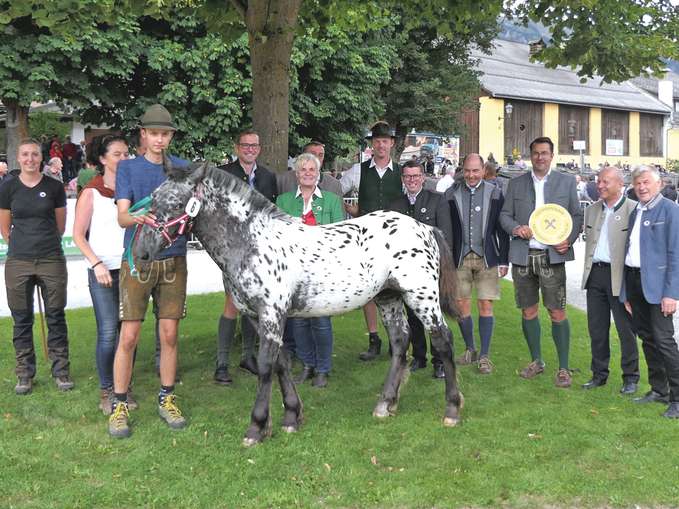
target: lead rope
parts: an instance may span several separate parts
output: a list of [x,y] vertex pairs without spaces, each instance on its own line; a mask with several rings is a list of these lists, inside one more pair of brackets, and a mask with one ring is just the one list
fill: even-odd
[[[123,258],[126,259],[130,268],[130,275],[137,277],[139,275],[134,262],[133,249],[135,243],[139,235],[141,225],[135,224],[131,241],[124,253]],[[134,217],[145,214],[151,209],[152,197],[150,195],[135,203],[130,207],[129,212]]]

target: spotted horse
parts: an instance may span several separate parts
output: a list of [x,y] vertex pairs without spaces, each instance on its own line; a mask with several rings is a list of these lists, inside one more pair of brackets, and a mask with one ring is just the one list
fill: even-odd
[[404,303],[411,308],[431,335],[432,344],[440,352],[445,374],[445,399],[444,426],[455,426],[459,422],[464,399],[458,388],[452,352],[452,336],[441,311],[457,318],[454,302],[454,267],[451,253],[441,232],[400,213],[382,211],[334,224],[310,227],[289,216],[241,181],[207,163],[186,168],[174,168],[165,160],[168,179],[152,194],[152,208],[155,218],[142,228],[134,249],[137,260],[148,261],[177,237],[191,223],[192,231],[222,271],[225,286],[240,311],[253,319],[260,337],[260,346],[257,359],[259,375],[258,391],[243,443],[247,446],[257,444],[271,434],[270,400],[273,374],[277,375],[284,405],[282,427],[285,432],[297,432],[303,420],[303,405],[291,377],[290,357],[281,344],[286,317],[313,317],[334,315],[358,308],[375,298],[388,334],[392,351],[391,362],[382,393],[373,411],[375,418],[386,418],[397,411],[400,385],[407,372],[408,325],[404,315]]

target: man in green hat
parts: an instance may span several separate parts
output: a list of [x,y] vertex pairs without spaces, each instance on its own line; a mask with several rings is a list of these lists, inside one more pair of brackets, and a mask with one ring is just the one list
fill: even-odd
[[[109,434],[114,437],[128,437],[130,433],[127,394],[131,378],[134,352],[137,345],[149,298],[152,294],[158,310],[161,349],[160,362],[160,378],[161,386],[158,397],[159,414],[171,429],[182,429],[187,423],[176,403],[174,387],[177,364],[177,342],[179,321],[185,314],[187,269],[186,264],[186,238],[182,235],[169,247],[159,253],[151,263],[138,267],[139,276],[132,276],[127,260],[123,260],[120,272],[120,318],[122,322],[120,336],[114,362],[114,408],[109,420]],[[167,179],[162,157],[173,137],[176,127],[168,110],[158,103],[149,107],[140,119],[140,135],[147,149],[143,156],[119,162],[117,171],[115,196],[117,203],[119,225],[126,228],[124,246],[128,247],[133,238],[134,226],[144,224],[150,216],[144,215],[132,216],[128,210],[133,204],[149,195]],[[187,161],[169,156],[174,166],[189,166]]]
[[[343,175],[340,181],[342,188],[343,196],[352,191],[358,191],[358,203],[347,207],[347,212],[353,216],[363,215],[378,210],[387,209],[389,205],[402,195],[401,169],[398,164],[391,159],[391,151],[394,145],[394,132],[387,123],[382,121],[375,124],[366,138],[371,144],[373,155],[371,159],[356,164]],[[378,334],[377,307],[372,300],[364,308],[364,313],[369,335],[369,346],[367,351],[360,354],[359,358],[364,361],[374,360],[381,353],[381,340]]]

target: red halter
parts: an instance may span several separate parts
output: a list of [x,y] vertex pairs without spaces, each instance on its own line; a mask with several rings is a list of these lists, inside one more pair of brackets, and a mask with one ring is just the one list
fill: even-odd
[[[193,220],[200,209],[200,203],[201,191],[197,186],[192,197],[187,204],[186,209],[182,214],[166,221],[159,221],[147,219],[145,223],[152,227],[155,231],[163,236],[167,244],[165,247],[169,247],[182,235],[190,232],[193,226]],[[178,224],[180,225],[174,235],[168,234],[168,229]],[[192,205],[192,201],[198,201],[198,206],[196,209],[195,202],[189,211],[189,207]]]

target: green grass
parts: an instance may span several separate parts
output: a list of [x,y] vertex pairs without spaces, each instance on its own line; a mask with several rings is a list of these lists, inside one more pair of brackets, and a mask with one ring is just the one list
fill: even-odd
[[[444,406],[442,382],[432,379],[430,368],[413,374],[404,386],[398,415],[381,423],[370,416],[387,370],[386,355],[377,363],[364,364],[356,359],[366,344],[362,314],[355,312],[334,319],[335,343],[334,367],[329,387],[322,391],[305,384],[300,390],[305,406],[306,423],[298,434],[286,435],[275,425],[273,436],[261,445],[247,450],[240,446],[248,421],[257,381],[238,369],[233,388],[217,387],[211,382],[217,319],[224,303],[220,294],[189,298],[189,318],[181,324],[180,366],[183,383],[177,391],[190,424],[186,430],[172,433],[158,418],[155,405],[158,382],[153,363],[153,341],[149,323],[145,327],[135,370],[135,392],[142,408],[133,413],[134,434],[128,440],[112,440],[106,433],[106,418],[97,410],[98,390],[94,359],[95,324],[91,309],[68,311],[75,390],[64,394],[56,392],[40,350],[37,384],[31,396],[15,397],[10,320],[0,320],[0,457],[0,508],[185,507],[530,507],[673,506],[679,501],[679,462],[676,451],[679,423],[660,418],[662,405],[636,406],[620,395],[619,347],[613,343],[610,385],[588,393],[578,387],[589,378],[589,351],[584,313],[570,309],[572,328],[572,367],[579,368],[572,390],[555,389],[553,379],[556,358],[547,319],[543,314],[543,348],[549,369],[534,381],[521,380],[516,372],[527,363],[527,351],[509,285],[504,282],[504,300],[496,306],[497,326],[491,354],[497,371],[490,376],[479,376],[472,367],[461,368],[459,377],[466,400],[461,427],[448,430],[440,425]],[[283,410],[276,385],[272,407],[274,424],[279,423]],[[452,329],[459,344],[457,326]]]

